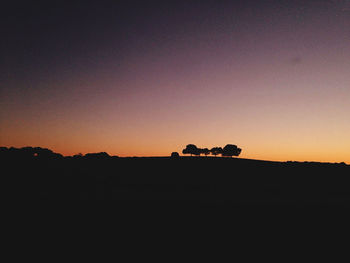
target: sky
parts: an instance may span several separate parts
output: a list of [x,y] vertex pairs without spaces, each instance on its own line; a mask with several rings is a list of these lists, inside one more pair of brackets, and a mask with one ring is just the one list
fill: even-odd
[[241,158],[283,161],[292,160],[297,161],[350,162],[350,0],[270,1],[130,1],[13,1],[1,7],[0,76],[0,145],[8,147],[41,146],[66,155],[103,151],[120,156],[169,156],[172,151],[180,152],[188,144],[209,148],[233,143],[242,149]]

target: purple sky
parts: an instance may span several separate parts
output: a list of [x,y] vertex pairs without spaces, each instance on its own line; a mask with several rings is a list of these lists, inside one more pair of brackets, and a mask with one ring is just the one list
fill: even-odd
[[122,156],[168,155],[173,151],[181,151],[187,143],[193,143],[200,147],[223,146],[228,143],[236,144],[243,149],[241,157],[278,160],[350,161],[350,0],[322,1],[146,1],[124,1],[94,4],[84,2],[23,4],[19,2],[4,8],[3,25],[0,68],[0,121],[0,145],[21,147],[26,145],[47,147],[64,154],[70,154],[103,151]]

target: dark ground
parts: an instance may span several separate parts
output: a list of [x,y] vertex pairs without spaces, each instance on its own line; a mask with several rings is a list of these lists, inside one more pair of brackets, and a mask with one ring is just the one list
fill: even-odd
[[[241,252],[244,258],[268,256],[283,258],[298,257],[295,251],[308,251],[312,256],[321,254],[319,244],[329,246],[337,240],[346,240],[348,235],[345,231],[348,225],[348,209],[350,205],[350,166],[342,164],[298,163],[291,162],[287,163],[216,157],[191,157],[125,158],[111,157],[101,154],[72,158],[39,151],[41,156],[32,156],[33,149],[29,149],[30,154],[4,149],[0,151],[4,173],[2,175],[3,204],[1,208],[3,218],[7,219],[3,225],[9,234],[5,241],[21,249],[25,248],[36,256],[48,254],[48,258],[60,255],[69,247],[74,251],[81,245],[80,255],[89,256],[97,247],[110,248],[119,256],[124,251],[128,257],[137,255],[153,257],[165,253],[165,258],[172,258],[184,250],[206,258],[211,254],[216,261],[222,254],[212,250],[216,247],[226,250],[235,258]],[[337,248],[345,248],[346,242]],[[315,246],[315,250],[310,249],[311,244]],[[103,253],[98,253],[99,260]]]
[[281,162],[272,162],[242,159],[214,157],[187,157],[171,158],[165,157],[143,158],[120,158],[116,157],[100,158],[29,158],[15,159],[8,157],[4,163],[6,174],[5,178],[11,179],[4,186],[9,191],[8,196],[11,200],[60,202],[73,201],[112,201],[115,205],[126,206],[134,205],[141,206],[153,205],[170,206],[198,206],[202,207],[231,206],[350,206],[350,166],[343,164],[313,163]]

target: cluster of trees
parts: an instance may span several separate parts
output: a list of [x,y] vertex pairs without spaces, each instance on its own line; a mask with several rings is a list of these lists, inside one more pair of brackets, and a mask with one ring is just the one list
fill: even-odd
[[4,147],[0,147],[0,159],[32,160],[35,159],[44,160],[63,159],[63,158],[70,159],[98,160],[116,158],[119,156],[110,156],[107,152],[92,153],[88,153],[84,155],[80,153],[72,156],[68,156],[64,157],[62,154],[56,153],[51,150],[46,148],[36,147],[24,147],[20,148],[10,147],[11,148]]
[[229,144],[227,144],[224,148],[220,147],[213,147],[213,148],[209,150],[208,148],[198,148],[196,145],[192,144],[188,144],[184,150],[183,148],[182,154],[187,154],[199,156],[203,154],[206,156],[210,154],[214,155],[215,156],[220,154],[223,156],[231,157],[234,156],[238,156],[241,152],[242,150],[235,145]]
[[20,148],[10,147],[11,148],[4,147],[0,147],[0,154],[1,158],[25,159],[35,158],[40,159],[58,159],[63,158],[63,155],[56,153],[51,150],[46,148],[36,147],[24,147]]

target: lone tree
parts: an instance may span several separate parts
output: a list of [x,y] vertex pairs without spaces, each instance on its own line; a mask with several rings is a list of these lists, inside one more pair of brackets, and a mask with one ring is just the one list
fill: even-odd
[[236,146],[237,145],[227,144],[222,150],[222,156],[229,156],[227,157],[237,156],[241,153],[241,149]]
[[213,147],[210,151],[212,155],[216,156],[217,155],[222,153],[223,149],[220,147]]
[[197,149],[197,146],[193,144],[188,144],[185,149],[183,149],[182,153],[185,154],[190,154],[192,157],[192,154],[196,155],[200,155],[201,151],[198,147]]

